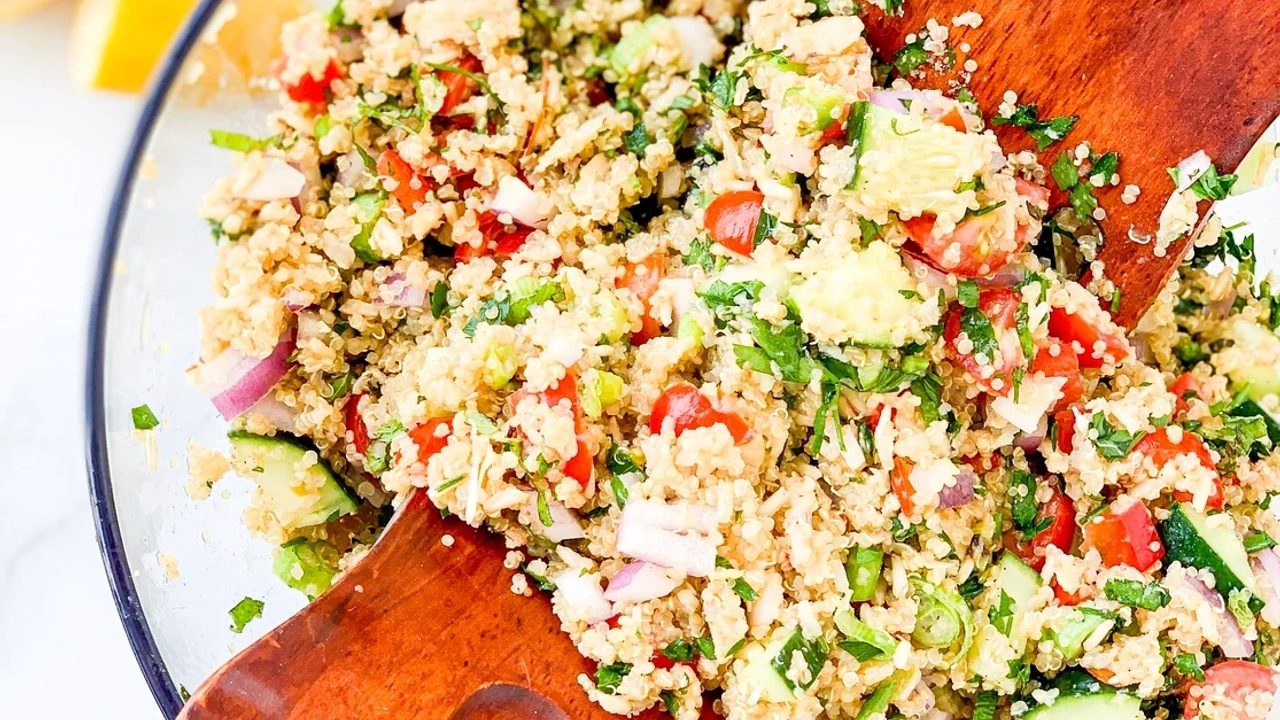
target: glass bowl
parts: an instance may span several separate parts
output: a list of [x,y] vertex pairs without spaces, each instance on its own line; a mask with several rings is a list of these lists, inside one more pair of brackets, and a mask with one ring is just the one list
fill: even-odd
[[[251,488],[244,480],[228,475],[208,501],[196,503],[186,494],[188,442],[224,450],[226,426],[210,403],[184,375],[199,356],[197,308],[214,300],[209,274],[215,254],[208,225],[197,215],[203,196],[218,177],[231,171],[231,154],[210,145],[208,131],[217,128],[263,135],[266,112],[278,103],[272,93],[250,94],[247,83],[228,83],[213,76],[218,61],[263,64],[263,28],[235,29],[239,50],[211,58],[205,40],[229,25],[238,9],[231,0],[201,0],[155,80],[129,150],[111,206],[91,313],[87,389],[89,471],[98,537],[109,580],[129,641],[160,709],[171,719],[179,713],[185,688],[195,688],[233,654],[304,606],[305,599],[272,578],[270,546],[250,536],[239,519]],[[228,610],[246,596],[265,600],[264,615],[238,634],[232,632]],[[134,432],[130,409],[146,403],[161,421],[149,440]],[[264,12],[258,0],[245,0],[245,15]]]

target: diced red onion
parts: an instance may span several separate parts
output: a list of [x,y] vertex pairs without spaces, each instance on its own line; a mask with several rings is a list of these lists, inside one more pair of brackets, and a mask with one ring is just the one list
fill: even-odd
[[1129,336],[1129,344],[1133,351],[1136,358],[1143,363],[1152,363],[1156,361],[1154,353],[1150,346],[1149,339],[1145,334],[1139,332],[1135,332]]
[[1025,433],[1034,434],[1038,429],[1042,420],[1061,396],[1061,390],[1067,380],[1063,378],[1046,378],[1042,380],[1033,380],[1029,378],[1023,381],[1018,402],[1009,396],[1000,396],[993,399],[990,404],[991,410]]
[[266,358],[250,357],[230,347],[211,361],[202,365],[199,371],[200,383],[204,392],[210,396],[215,407],[225,419],[230,420],[238,416],[264,398],[288,372],[288,359],[295,349],[294,333],[290,329]]
[[300,195],[306,183],[305,175],[287,162],[277,157],[270,156],[263,158],[264,163],[258,175],[239,195],[244,200],[266,202],[296,198]]
[[1205,317],[1208,319],[1225,319],[1230,313],[1236,299],[1236,293],[1232,288],[1225,297],[1210,303],[1205,306]]
[[962,469],[952,485],[946,486],[939,494],[939,506],[944,509],[948,509],[963,506],[974,500],[976,476],[971,470]]
[[1028,453],[1032,453],[1037,451],[1047,435],[1048,427],[1048,415],[1042,417],[1035,431],[1022,435],[1014,441],[1014,444]]
[[277,430],[292,434],[298,434],[297,418],[299,411],[286,405],[275,397],[273,391],[269,393],[243,413],[249,415],[257,414],[264,418],[274,426]]
[[772,154],[770,159],[781,167],[796,173],[807,176],[812,174],[815,169],[815,154],[813,149],[797,142],[785,144],[775,147],[776,152]]
[[691,576],[702,577],[710,576],[715,568],[716,546],[709,538],[692,533],[684,534],[634,522],[628,522],[625,515],[617,530],[617,549],[619,553],[667,568],[678,569]]
[[1014,263],[1009,263],[989,277],[975,279],[976,284],[982,287],[997,287],[1012,288],[1025,280],[1027,272],[1024,266]]
[[1225,656],[1232,659],[1240,659],[1252,656],[1254,651],[1252,644],[1248,641],[1233,614],[1227,611],[1222,596],[1193,575],[1186,575],[1183,583],[1192,591],[1204,598],[1218,617],[1219,632],[1220,636],[1219,645]]
[[681,531],[692,530],[703,534],[715,531],[718,526],[717,514],[714,509],[706,505],[677,502],[669,503],[647,499],[634,499],[627,503],[622,514],[622,522],[634,523],[671,531]]
[[611,579],[604,593],[606,599],[615,603],[637,603],[666,596],[681,584],[681,580],[674,578],[659,566],[641,561],[634,561],[625,566]]
[[875,89],[870,91],[868,98],[871,103],[880,107],[905,115],[909,110],[903,101],[920,102],[932,104],[935,98],[925,91],[913,90],[898,91],[894,90]]
[[338,158],[336,164],[338,169],[335,178],[336,182],[344,187],[353,189],[362,187],[366,170],[362,156],[356,150],[352,150]]
[[376,304],[394,307],[424,307],[427,303],[427,289],[411,285],[402,273],[394,273],[387,277],[384,286],[391,296],[391,300],[383,300],[381,296],[375,301]]
[[345,65],[362,60],[365,43],[363,34],[358,30],[347,28],[330,31],[330,43],[335,48],[337,60]]
[[928,295],[932,298],[936,298],[937,293],[941,290],[948,301],[954,301],[957,296],[957,286],[948,280],[948,274],[937,268],[922,258],[904,249],[901,255],[904,265],[916,280],[925,286],[929,290]]
[[682,52],[682,57],[690,69],[695,69],[702,65],[712,66],[723,52],[724,47],[707,20],[700,16],[679,16],[670,18],[670,22],[676,33]]
[[1202,149],[1177,164],[1179,182],[1178,187],[1179,191],[1185,190],[1195,183],[1212,165],[1212,160]]
[[283,299],[286,308],[295,313],[310,306],[311,303],[308,295],[300,291],[294,290],[289,290],[284,294]]
[[540,208],[541,199],[532,189],[517,177],[508,176],[499,181],[498,190],[489,208],[496,213],[509,215],[520,224],[530,227],[543,227],[547,219]]
[[560,502],[553,500],[547,500],[548,513],[553,523],[549,526],[544,525],[538,517],[537,504],[537,498],[536,494],[530,494],[529,510],[536,519],[532,526],[534,530],[553,542],[557,543],[585,537],[585,531],[579,519]]
[[1280,554],[1273,549],[1269,548],[1256,553],[1250,561],[1259,579],[1259,591],[1261,598],[1265,603],[1261,615],[1264,621],[1273,626],[1280,625]]
[[590,624],[595,624],[606,620],[614,615],[612,605],[605,597],[600,587],[598,573],[582,574],[580,570],[572,568],[552,579],[563,602],[575,609]]

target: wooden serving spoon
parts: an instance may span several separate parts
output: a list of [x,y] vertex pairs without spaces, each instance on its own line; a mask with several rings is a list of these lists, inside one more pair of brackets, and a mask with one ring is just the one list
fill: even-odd
[[[612,717],[587,700],[578,678],[596,668],[577,653],[544,597],[526,598],[512,594],[502,539],[441,518],[423,493],[417,493],[367,557],[312,604],[236,656],[199,688],[179,717],[188,720],[450,720],[548,718],[556,720]],[[982,14],[984,24],[955,38],[973,45],[969,56],[980,65],[969,86],[985,107],[991,108],[1008,89],[1039,105],[1042,116],[1080,115],[1068,140],[1049,150],[1049,158],[1087,138],[1097,149],[1121,152],[1123,179],[1144,189],[1138,203],[1124,206],[1114,188],[1096,191],[1109,215],[1102,224],[1108,240],[1101,255],[1108,275],[1122,290],[1119,320],[1132,327],[1175,267],[1188,241],[1177,242],[1165,258],[1154,257],[1149,246],[1126,241],[1130,228],[1153,234],[1163,202],[1173,188],[1164,170],[1202,148],[1224,169],[1237,165],[1280,107],[1280,14],[1253,0],[1068,2],[1024,0],[906,0],[906,17],[868,16],[869,38],[888,57],[932,17],[943,25],[969,10]],[[1021,130],[1001,129],[1006,149],[1031,147]],[[454,538],[450,548],[441,541],[446,532]]]

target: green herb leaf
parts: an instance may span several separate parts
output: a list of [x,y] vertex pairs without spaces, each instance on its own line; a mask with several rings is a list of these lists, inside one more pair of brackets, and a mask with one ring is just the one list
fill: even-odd
[[1009,486],[1009,494],[1013,523],[1015,528],[1024,532],[1034,528],[1039,508],[1036,501],[1036,477],[1031,473],[1015,467],[1010,473]]
[[231,618],[233,622],[230,629],[237,634],[242,633],[246,625],[253,620],[262,616],[264,606],[264,602],[253,598],[245,597],[234,606],[229,612]]
[[1191,678],[1198,682],[1203,682],[1205,679],[1204,673],[1196,659],[1195,655],[1190,653],[1182,653],[1175,657],[1173,663],[1174,668],[1181,674]]
[[459,475],[445,481],[435,488],[435,493],[441,493],[451,488],[456,486],[465,480],[466,475]]
[[979,308],[965,308],[961,316],[960,325],[961,330],[974,345],[974,354],[984,355],[989,363],[994,363],[998,357],[999,347],[994,328],[990,320]]
[[794,690],[796,685],[787,675],[790,669],[794,652],[800,652],[809,672],[809,681],[799,685],[803,689],[808,689],[816,680],[827,660],[829,649],[822,637],[811,641],[805,639],[798,625],[795,630],[772,660],[771,665],[782,681],[788,688]]
[[1071,152],[1063,152],[1051,167],[1051,173],[1059,188],[1065,192],[1069,191],[1077,185],[1079,181],[1078,170],[1073,160]]
[[924,39],[922,38],[905,46],[897,52],[892,65],[902,77],[908,76],[928,61],[928,56],[924,48]]
[[1009,636],[1012,628],[1013,614],[1013,599],[1002,589],[996,606],[990,609],[988,614],[991,624],[1000,632],[1006,636]]
[[1036,143],[1038,150],[1043,151],[1055,143],[1063,140],[1078,121],[1077,116],[1063,116],[1044,121],[1039,119],[1038,108],[1035,104],[1018,105],[1014,113],[1007,118],[998,116],[991,121],[995,125],[1007,125],[1024,128]]
[[716,659],[716,652],[713,640],[709,637],[703,637],[696,640],[696,648],[698,653],[704,657],[711,660]]
[[1153,611],[1166,606],[1170,601],[1171,597],[1169,592],[1156,581],[1146,585],[1138,581],[1121,579],[1109,579],[1103,588],[1107,598],[1128,606]]
[[975,700],[973,714],[973,720],[994,720],[999,698],[998,692],[991,690],[980,691]]
[[324,394],[324,398],[331,403],[349,394],[354,380],[353,374],[349,371],[334,377],[329,384],[329,391]]
[[685,639],[681,638],[674,641],[659,651],[662,655],[676,662],[690,662],[693,660],[695,651],[694,646]]
[[673,717],[679,716],[680,708],[680,703],[678,695],[674,692],[669,690],[660,692],[660,699],[663,704],[664,710]]
[[1102,412],[1097,412],[1092,417],[1089,428],[1096,431],[1098,436],[1094,443],[1099,452],[1104,458],[1112,460],[1119,459],[1127,456],[1135,444],[1141,440],[1145,433],[1134,434],[1113,427]]
[[1238,176],[1233,174],[1227,175],[1219,175],[1217,168],[1211,164],[1207,169],[1190,187],[1193,193],[1198,197],[1204,200],[1215,201],[1223,200],[1227,197],[1238,180]]
[[[534,583],[539,590],[545,592],[554,592],[557,586],[546,577],[540,574],[530,571],[528,567],[528,563],[522,563],[520,568]],[[599,678],[599,672],[596,677]],[[630,670],[628,665],[627,671]]]
[[1267,533],[1259,531],[1250,534],[1244,538],[1244,546],[1247,552],[1251,554],[1266,549],[1272,548],[1276,546],[1276,541],[1271,538]]
[[745,601],[751,602],[757,599],[758,594],[750,584],[744,578],[740,577],[735,579],[732,586],[733,592]]
[[443,281],[438,281],[433,287],[430,296],[430,308],[432,315],[435,319],[439,319],[443,317],[448,307],[448,299],[449,285]]
[[619,662],[610,665],[600,666],[595,674],[595,680],[598,690],[603,693],[609,695],[615,694],[619,683],[631,672],[632,664]]
[[836,642],[837,647],[841,648],[847,652],[860,662],[866,662],[879,657],[884,656],[885,653],[879,648],[869,643],[865,642],[850,640]]
[[266,138],[255,138],[245,134],[220,130],[210,130],[211,144],[217,147],[242,153],[263,150],[273,147],[278,147],[283,143],[284,135],[278,135]]
[[755,232],[753,238],[753,248],[758,247],[766,240],[771,238],[778,223],[778,219],[762,208],[755,228]]
[[159,425],[159,421],[148,405],[144,404],[131,409],[132,421],[135,429],[142,431],[154,429]]

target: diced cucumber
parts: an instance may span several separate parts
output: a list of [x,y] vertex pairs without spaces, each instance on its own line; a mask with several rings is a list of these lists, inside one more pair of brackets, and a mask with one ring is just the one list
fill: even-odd
[[1059,695],[1052,705],[1038,707],[1022,716],[1023,720],[1079,720],[1084,717],[1093,720],[1146,720],[1142,711],[1140,698],[1131,694],[1118,692],[1103,692],[1103,693],[1079,695]]
[[282,545],[276,555],[273,567],[274,573],[288,586],[304,593],[309,599],[313,599],[330,587],[337,572],[338,552],[332,545],[323,541],[297,538]]
[[794,87],[787,90],[783,97],[784,104],[796,106],[812,108],[816,114],[813,124],[804,122],[799,129],[806,133],[825,131],[838,120],[843,110],[846,100],[844,92],[834,89],[830,89],[825,92],[818,92],[812,91],[805,87]]
[[[852,602],[865,602],[871,600],[874,596],[881,577],[884,553],[881,549],[873,547],[859,547],[850,548],[845,564],[847,578],[850,586]],[[837,614],[837,625],[839,622],[839,614]]]
[[639,70],[637,61],[656,41],[658,32],[671,23],[666,16],[656,14],[651,16],[636,30],[623,36],[607,55],[610,68],[621,77],[629,77],[634,70]]
[[1280,338],[1275,333],[1244,317],[1238,315],[1229,324],[1226,336],[1235,342],[1235,348],[1252,360],[1252,364],[1237,368],[1228,373],[1232,381],[1233,390],[1237,392],[1247,387],[1249,397],[1259,401],[1267,395],[1280,395],[1280,374],[1277,370],[1277,365],[1280,361]]
[[1185,565],[1208,570],[1213,573],[1216,580],[1215,589],[1225,597],[1235,590],[1245,589],[1257,596],[1256,579],[1251,569],[1243,542],[1232,523],[1218,524],[1186,503],[1176,503],[1171,510],[1170,516],[1159,525],[1159,533],[1166,550],[1166,562],[1178,561]]
[[1053,641],[1068,663],[1077,659],[1083,654],[1085,642],[1106,623],[1114,626],[1114,620],[1105,613],[1089,608],[1076,608],[1064,626],[1060,629],[1053,633]]
[[777,673],[772,664],[774,657],[781,651],[787,640],[784,636],[765,646],[762,651],[755,655],[741,672],[747,682],[762,689],[762,699],[777,703],[792,701],[796,696],[795,690]]
[[1231,409],[1228,414],[1235,417],[1262,417],[1267,429],[1268,436],[1272,443],[1273,448],[1280,448],[1280,418],[1269,412],[1252,399],[1245,399]]
[[305,454],[314,449],[301,441],[283,436],[267,437],[241,431],[232,431],[229,435],[233,456],[238,460],[247,463],[251,471],[248,475],[259,487],[266,504],[286,531],[290,531],[326,522],[333,518],[353,513],[357,510],[357,503],[349,494],[344,484],[332,471],[324,460],[320,459],[304,471],[309,477],[305,483],[299,483],[296,467]]
[[1012,598],[1015,608],[1015,617],[1029,610],[1032,599],[1043,583],[1041,576],[1011,552],[1004,552],[997,564],[993,578],[995,585],[1005,592]]
[[957,190],[981,172],[990,160],[991,146],[980,134],[966,134],[917,114],[904,115],[876,105],[869,105],[863,120],[859,149],[859,168],[853,190],[866,195],[866,204],[885,208],[904,217],[916,217],[926,213],[951,215],[958,221],[967,211],[974,195],[961,193]]
[[373,229],[381,215],[385,200],[385,194],[378,192],[370,192],[357,195],[351,202],[354,209],[354,217],[361,225],[361,229],[351,241],[351,246],[360,260],[369,263],[376,263],[382,259],[375,253],[369,243]]

